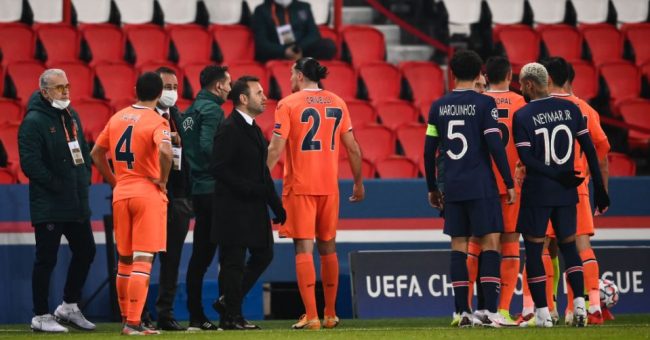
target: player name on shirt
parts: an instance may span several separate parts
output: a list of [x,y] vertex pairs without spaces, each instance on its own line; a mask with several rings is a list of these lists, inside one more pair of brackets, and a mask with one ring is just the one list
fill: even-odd
[[120,119],[126,121],[138,122],[142,116],[138,113],[132,113],[126,112],[120,116]]
[[332,98],[328,96],[325,97],[321,96],[309,96],[305,98],[307,104],[331,104],[332,102]]
[[569,110],[555,110],[557,111],[546,112],[540,113],[532,116],[533,122],[535,126],[545,125],[551,123],[566,121],[572,120],[571,113]]
[[492,97],[494,98],[497,105],[498,107],[501,103],[502,104],[512,105],[511,99],[508,97]]
[[439,107],[439,116],[474,116],[476,113],[476,105],[469,104],[467,105],[443,105]]

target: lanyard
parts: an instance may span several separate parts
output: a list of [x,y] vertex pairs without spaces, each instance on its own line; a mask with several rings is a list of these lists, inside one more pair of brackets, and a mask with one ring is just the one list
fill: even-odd
[[[171,114],[171,112],[169,112],[169,122],[171,127],[172,132],[174,132],[178,133],[178,129],[174,119]],[[182,148],[182,140],[179,138],[178,137],[179,141],[178,146],[181,146]]]
[[[73,140],[77,140],[77,127],[76,122],[73,118],[68,109],[66,107],[66,111],[71,120],[72,130]],[[66,141],[69,143],[71,141],[70,138],[65,122],[64,116],[62,115],[61,114],[61,119],[63,127],[64,132],[66,137]]]
[[[274,21],[276,26],[281,26],[277,17],[276,12],[276,4],[273,2],[271,5],[271,7],[272,17]],[[289,14],[288,13],[288,9],[286,8],[284,8],[285,20],[284,24],[290,24]]]

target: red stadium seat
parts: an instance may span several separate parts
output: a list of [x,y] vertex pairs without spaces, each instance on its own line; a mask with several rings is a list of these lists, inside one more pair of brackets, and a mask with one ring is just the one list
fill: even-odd
[[191,98],[195,97],[201,89],[200,80],[200,74],[203,69],[211,63],[206,64],[202,63],[198,63],[194,64],[187,65],[183,68],[184,76],[185,74],[186,85],[189,85],[190,89],[185,91],[192,94]]
[[418,118],[418,109],[409,102],[400,100],[389,100],[387,101],[380,101],[374,103],[377,113],[383,125],[395,131],[401,126],[408,124],[416,123]]
[[389,129],[380,125],[369,125],[363,128],[355,130],[354,134],[362,150],[364,157],[375,163],[380,160],[384,159],[395,153],[395,138],[393,132]]
[[357,94],[357,88],[356,73],[349,64],[339,61],[324,61],[320,64],[328,68],[328,76],[321,81],[323,88],[336,94],[343,99],[346,100],[354,99]]
[[[341,179],[353,179],[354,177],[349,165],[349,161],[346,159],[340,159],[338,169],[339,169],[338,178]],[[362,175],[364,179],[371,179],[375,178],[375,167],[373,163],[367,159],[363,158],[362,161]]]
[[639,67],[640,69],[641,74],[645,77],[648,82],[650,82],[650,62],[647,62]]
[[639,97],[641,89],[641,77],[639,71],[635,65],[627,61],[606,62],[600,66],[600,73],[604,79],[609,89],[610,99],[614,104],[624,99],[631,98],[635,98]]
[[412,61],[410,62],[403,62],[399,64],[399,68],[404,78],[408,83],[413,99],[415,105],[418,106],[421,114],[426,121],[431,103],[445,94],[445,84],[443,70],[437,65],[430,62],[422,62]]
[[85,25],[81,28],[80,28],[83,40],[86,42],[92,56],[91,65],[95,65],[101,62],[120,62],[124,61],[124,51],[125,39],[124,35],[120,29],[114,25],[110,24],[99,24],[95,25]]
[[0,168],[0,184],[6,185],[9,184],[15,184],[17,183],[17,179],[14,173],[8,168]]
[[21,121],[23,117],[22,107],[18,101],[11,100],[7,99],[0,99],[0,125],[7,123],[17,123]]
[[48,24],[46,25],[39,25],[36,31],[38,39],[45,49],[48,63],[53,63],[65,61],[76,61],[79,59],[80,41],[80,36],[76,29],[72,26],[64,24]]
[[16,97],[21,101],[22,105],[26,105],[32,93],[38,89],[39,85],[39,77],[46,69],[40,62],[34,61],[20,61],[8,65],[6,69],[6,77],[10,78],[14,86],[16,92],[15,93]]
[[0,138],[7,153],[8,161],[14,164],[19,164],[18,132],[19,127],[19,123],[6,123],[0,126]]
[[[629,124],[639,126],[650,130],[650,101],[642,99],[630,99],[624,101],[619,104],[617,110],[621,115],[624,121]],[[650,134],[639,132],[630,128],[628,136],[628,144],[631,149],[639,149],[646,150],[650,148]]]
[[423,161],[424,145],[425,139],[426,125],[422,124],[413,124],[400,127],[397,131],[397,138],[406,156],[418,164]]
[[176,105],[181,112],[186,112],[186,111],[191,105],[192,104],[192,100],[190,100],[182,98],[178,98]]
[[568,60],[577,59],[581,59],[583,38],[579,31],[572,26],[564,25],[547,25],[539,27],[537,30],[547,49],[549,56],[558,56]]
[[575,95],[587,101],[595,98],[598,94],[599,85],[598,82],[598,74],[596,68],[589,62],[582,60],[574,60],[570,61],[575,71],[575,77],[572,85]]
[[70,94],[71,101],[75,104],[77,100],[84,98],[93,98],[94,80],[94,74],[91,68],[90,68],[85,64],[81,62],[60,62],[47,65],[51,68],[56,68],[61,69],[66,72],[66,76],[71,87]]
[[128,42],[132,48],[135,54],[135,66],[138,67],[147,62],[156,61],[167,61],[169,42],[169,38],[165,31],[159,26],[151,24],[144,24],[142,25],[133,25],[125,26],[124,29],[126,36]]
[[174,64],[170,62],[149,62],[142,65],[137,69],[139,75],[145,72],[154,72],[160,67],[166,67],[172,69],[176,74],[178,82],[178,98],[183,97],[184,91],[184,74],[182,70]]
[[370,26],[360,26],[353,25],[349,26],[345,26],[341,31],[342,42],[349,53],[349,57],[353,66],[357,67],[364,63],[372,61],[385,61],[386,51],[384,37],[382,32]]
[[177,25],[168,29],[170,37],[179,55],[178,64],[181,67],[191,63],[207,63],[211,62],[213,40],[211,35],[204,29],[200,26],[194,25]]
[[648,42],[648,38],[650,35],[650,23],[642,23],[638,24],[626,25],[624,29],[625,36],[630,43],[634,52],[635,62],[637,65],[641,65],[649,61],[650,61],[650,43]]
[[136,72],[131,66],[125,63],[102,63],[95,66],[94,68],[96,76],[102,86],[104,97],[114,103],[120,100],[135,98],[135,92]]
[[610,61],[617,61],[622,59],[623,47],[623,35],[614,26],[606,24],[597,24],[595,25],[585,25],[580,27],[591,54],[593,63],[597,66]]
[[242,61],[254,61],[254,50],[253,33],[248,27],[241,25],[212,25],[210,31],[214,38],[221,53],[221,62],[225,64]]
[[129,107],[137,102],[137,98],[123,98],[113,101],[111,101],[111,105],[115,113],[124,109],[128,107]]
[[401,156],[392,156],[388,158],[377,162],[376,164],[376,168],[378,176],[385,179],[390,178],[416,178],[418,175],[418,168],[416,164],[411,160],[405,157]]
[[74,102],[73,106],[79,115],[84,131],[84,135],[88,141],[95,141],[103,129],[113,113],[112,107],[105,102],[100,100],[87,99],[83,99]]
[[269,74],[274,83],[279,91],[279,98],[283,98],[292,93],[290,78],[291,76],[291,70],[294,63],[293,61],[279,60],[273,60],[266,63],[266,67]]
[[319,25],[318,27],[321,38],[325,39],[329,39],[333,41],[335,43],[337,51],[335,56],[335,60],[336,59],[340,58],[341,51],[340,40],[339,34],[332,28],[326,25]]
[[17,61],[34,60],[35,35],[31,28],[26,25],[18,23],[12,23],[10,24],[4,24],[0,25],[0,50],[2,50],[2,64],[7,65],[10,63]]
[[521,68],[527,63],[537,61],[540,53],[540,37],[533,29],[528,26],[522,25],[512,25],[508,26],[503,26],[499,33],[499,38],[512,65],[514,74],[518,74]]
[[367,90],[368,98],[372,101],[398,99],[400,94],[401,84],[401,77],[398,69],[394,65],[384,62],[379,61],[375,62],[369,62],[364,64],[359,67],[359,76],[363,81]]
[[265,67],[260,64],[253,61],[247,62],[243,61],[245,62],[240,62],[228,64],[228,72],[231,77],[233,82],[242,76],[246,75],[250,75],[258,77],[266,95],[268,96],[269,90],[269,78]]
[[358,129],[370,124],[377,124],[377,114],[373,106],[366,101],[352,99],[346,101],[350,114],[352,125],[354,129]]
[[636,162],[632,158],[625,154],[621,153],[614,152],[610,152],[607,156],[608,160],[608,168],[610,177],[630,176],[636,176]]

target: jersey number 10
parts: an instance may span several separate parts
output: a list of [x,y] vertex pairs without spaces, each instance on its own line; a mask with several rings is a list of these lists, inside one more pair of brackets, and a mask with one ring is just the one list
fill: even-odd
[[[549,139],[549,132],[548,128],[540,128],[535,130],[536,135],[542,134],[544,141],[544,160],[546,165],[550,165],[551,158],[556,165],[561,165],[567,162],[570,158],[573,146],[573,140],[570,128],[562,124],[557,126],[551,131]],[[556,152],[555,147],[555,140],[557,135],[559,131],[565,131],[568,138],[567,149],[566,154],[561,158],[559,158]]]

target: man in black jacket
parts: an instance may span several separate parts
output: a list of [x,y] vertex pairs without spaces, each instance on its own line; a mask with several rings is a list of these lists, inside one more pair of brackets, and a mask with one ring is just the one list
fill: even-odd
[[[267,166],[267,144],[254,118],[263,112],[266,99],[258,78],[244,75],[234,83],[230,95],[235,107],[230,117],[225,120],[215,137],[212,172],[216,180],[215,190],[213,227],[211,235],[212,239],[220,245],[220,262],[221,266],[219,282],[223,295],[213,306],[221,314],[220,329],[260,329],[247,321],[242,316],[242,300],[273,259],[273,237],[267,205],[271,207],[276,217],[274,223],[284,223],[286,215],[276,191]],[[246,263],[247,251],[251,254]]]
[[[61,323],[85,330],[95,330],[95,325],[85,319],[77,304],[80,300],[82,289],[95,254],[95,244],[91,227],[88,194],[91,169],[91,159],[78,114],[70,107],[70,85],[64,71],[59,69],[48,69],[39,77],[40,89],[30,97],[26,115],[20,127],[18,137],[20,162],[23,171],[29,179],[31,221],[35,231],[36,251],[32,279],[34,314],[31,324],[32,330],[47,332],[68,332]],[[48,299],[51,274],[55,267],[62,234],[68,241],[72,254],[64,290],[63,303],[55,310],[54,316],[49,313]]]

